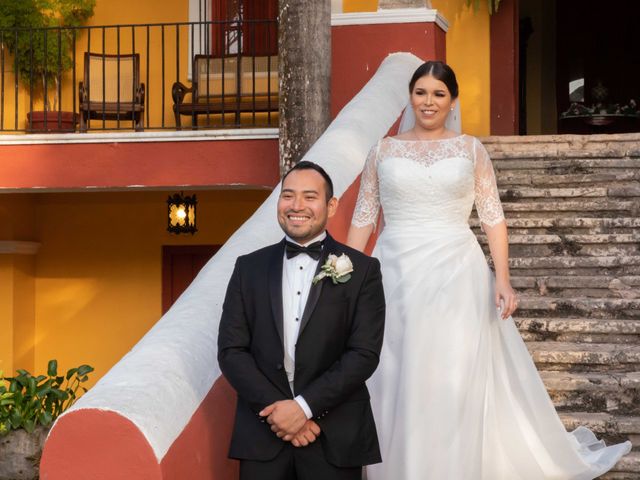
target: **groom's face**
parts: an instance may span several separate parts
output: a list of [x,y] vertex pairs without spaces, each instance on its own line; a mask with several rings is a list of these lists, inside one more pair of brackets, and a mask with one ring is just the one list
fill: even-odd
[[332,217],[335,213],[338,201],[335,197],[327,201],[326,194],[326,184],[322,175],[314,170],[301,169],[291,172],[284,180],[277,208],[278,220],[281,227],[288,236],[299,243],[303,244],[311,240],[325,230],[328,218]]

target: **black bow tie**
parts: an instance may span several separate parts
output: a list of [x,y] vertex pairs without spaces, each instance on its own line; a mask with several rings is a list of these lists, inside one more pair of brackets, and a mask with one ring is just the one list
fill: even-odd
[[293,258],[299,254],[304,253],[310,257],[315,260],[319,260],[322,252],[323,241],[318,241],[311,244],[305,247],[289,241],[286,241],[286,246],[285,250],[287,259]]

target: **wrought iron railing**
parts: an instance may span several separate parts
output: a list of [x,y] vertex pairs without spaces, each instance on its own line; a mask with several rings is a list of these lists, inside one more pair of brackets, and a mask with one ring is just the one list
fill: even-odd
[[152,130],[198,128],[275,127],[278,122],[278,83],[277,22],[272,20],[217,21],[27,29],[0,30],[0,133],[60,131]]

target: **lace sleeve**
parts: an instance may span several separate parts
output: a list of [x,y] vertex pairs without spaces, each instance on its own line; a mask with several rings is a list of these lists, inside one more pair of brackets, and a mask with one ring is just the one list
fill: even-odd
[[379,141],[370,151],[362,171],[360,188],[352,219],[351,223],[356,227],[364,227],[371,224],[376,225],[380,209],[379,190],[377,168],[378,163]]
[[504,214],[500,200],[493,166],[487,151],[481,143],[476,139],[474,139],[474,161],[475,183],[475,203],[479,218],[481,222],[489,226],[494,226],[505,220]]

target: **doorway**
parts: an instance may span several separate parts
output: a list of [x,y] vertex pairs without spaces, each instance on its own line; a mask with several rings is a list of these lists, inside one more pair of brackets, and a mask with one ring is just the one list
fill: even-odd
[[205,264],[211,259],[216,252],[220,249],[221,245],[199,245],[195,246],[162,246],[162,314],[166,313],[173,304],[192,282]]
[[635,47],[637,40],[635,21],[640,13],[640,3],[635,0],[619,0],[603,5],[601,1],[591,0],[519,0],[520,94],[519,111],[520,133],[526,135],[565,133],[579,134],[640,132],[640,113],[634,104],[640,96],[640,50]]

